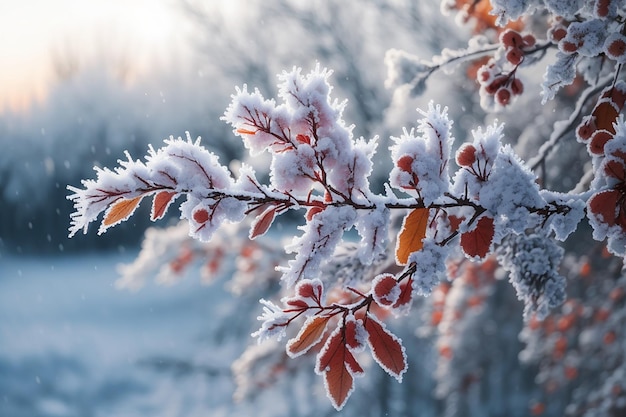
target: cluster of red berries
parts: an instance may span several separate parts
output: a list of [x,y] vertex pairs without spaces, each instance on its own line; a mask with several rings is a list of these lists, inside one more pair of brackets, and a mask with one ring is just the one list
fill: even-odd
[[529,34],[523,36],[518,32],[511,29],[506,29],[500,36],[500,41],[504,49],[505,58],[514,68],[507,73],[493,60],[479,69],[477,74],[481,89],[486,95],[493,96],[495,100],[499,105],[504,106],[508,105],[514,97],[523,93],[523,83],[515,76],[517,68],[521,65],[524,60],[525,50],[535,45],[535,40],[534,36]]
[[495,100],[499,105],[504,106],[508,105],[511,101],[513,97],[522,94],[523,90],[523,84],[520,79],[515,77],[515,70],[508,73],[502,72],[502,70],[494,61],[490,61],[489,63],[481,67],[478,72],[478,79],[481,89],[486,95],[493,96]]

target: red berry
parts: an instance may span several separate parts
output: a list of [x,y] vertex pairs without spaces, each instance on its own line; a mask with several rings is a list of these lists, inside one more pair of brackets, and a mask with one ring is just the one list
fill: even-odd
[[405,172],[412,172],[412,163],[414,162],[414,158],[409,155],[403,155],[398,159],[396,164],[400,170],[404,171]]
[[511,96],[511,92],[508,88],[504,87],[501,87],[501,88],[497,90],[495,94],[495,98],[498,103],[503,106],[505,106],[510,103]]
[[500,41],[504,46],[508,48],[517,47],[521,46],[523,42],[522,36],[517,32],[511,29],[506,29],[500,36]]
[[512,64],[516,66],[520,64],[523,61],[524,55],[521,49],[516,47],[507,51],[506,55],[506,59]]
[[523,42],[523,45],[526,47],[530,47],[534,46],[536,42],[536,38],[531,34],[527,34],[522,38]]
[[489,94],[495,94],[497,90],[503,86],[507,81],[508,80],[508,76],[504,75],[500,75],[496,77],[495,77],[492,82],[485,86],[485,91]]
[[522,94],[524,89],[523,84],[520,79],[515,78],[511,83],[510,87],[511,91],[514,95],[520,95]]
[[483,66],[479,70],[477,74],[479,82],[484,83],[486,83],[491,77],[491,73],[490,71],[487,67]]
[[551,29],[548,34],[551,40],[555,43],[557,43],[561,41],[567,34],[567,29],[562,24]]
[[206,223],[209,219],[209,214],[207,210],[203,208],[202,208],[195,211],[192,216],[194,221],[201,224]]
[[473,144],[466,143],[461,145],[457,151],[456,156],[456,162],[459,166],[464,167],[468,167],[472,165],[476,160],[476,149]]
[[563,52],[569,54],[573,53],[577,51],[579,47],[578,45],[570,41],[568,41],[562,40],[559,44],[559,49]]

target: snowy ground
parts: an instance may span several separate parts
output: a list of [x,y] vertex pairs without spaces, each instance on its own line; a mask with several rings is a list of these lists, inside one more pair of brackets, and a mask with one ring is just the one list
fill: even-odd
[[0,416],[14,417],[61,416],[210,416],[230,415],[233,410],[230,365],[246,346],[230,342],[226,331],[223,340],[214,340],[220,334],[217,322],[209,319],[217,313],[227,318],[237,306],[219,285],[205,287],[191,277],[172,287],[150,285],[136,293],[120,291],[113,286],[117,277],[116,264],[131,261],[132,255],[103,255],[99,254],[48,258],[0,257]]

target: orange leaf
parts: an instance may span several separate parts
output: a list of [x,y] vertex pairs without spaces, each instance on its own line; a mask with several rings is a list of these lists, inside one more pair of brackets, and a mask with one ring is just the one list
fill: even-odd
[[460,243],[464,253],[471,257],[478,257],[483,258],[488,254],[495,231],[493,218],[487,216],[483,216],[478,221],[475,229],[471,231],[461,234]]
[[170,204],[173,200],[177,194],[176,192],[162,191],[155,194],[153,201],[151,213],[151,220],[155,221],[156,220],[163,218]]
[[253,239],[266,233],[269,228],[273,222],[276,214],[276,207],[270,207],[255,219],[250,232],[249,238]]
[[425,208],[417,208],[405,216],[400,233],[399,233],[396,245],[396,260],[399,265],[406,265],[409,257],[411,253],[421,250],[423,246],[422,241],[426,234],[426,230],[429,216],[429,209]]
[[252,135],[256,134],[256,131],[249,130],[249,129],[240,128],[236,130],[236,133],[243,135],[243,134]]
[[325,383],[330,398],[333,405],[338,411],[342,409],[354,388],[354,382],[353,377],[343,362],[336,362],[324,373]]
[[126,220],[131,216],[136,209],[138,205],[143,197],[143,195],[130,199],[124,199],[118,200],[113,204],[109,208],[105,216],[102,224],[106,227],[114,225]]
[[371,348],[373,357],[384,370],[401,382],[403,373],[407,370],[407,360],[405,351],[399,338],[391,333],[371,314],[368,312],[364,323],[368,336],[368,342]]
[[288,355],[293,358],[301,355],[305,353],[313,346],[318,343],[321,339],[325,330],[328,320],[331,318],[327,316],[311,316],[306,321],[295,338],[289,340],[286,347]]

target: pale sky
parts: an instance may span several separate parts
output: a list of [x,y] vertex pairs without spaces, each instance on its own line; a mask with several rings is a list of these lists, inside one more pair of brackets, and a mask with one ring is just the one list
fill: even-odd
[[139,67],[170,48],[183,48],[187,34],[186,22],[174,0],[0,0],[0,111],[8,107],[18,110],[26,107],[32,99],[40,99],[44,96],[47,83],[51,77],[52,51],[75,51],[87,57],[95,49],[119,48],[128,50]]

